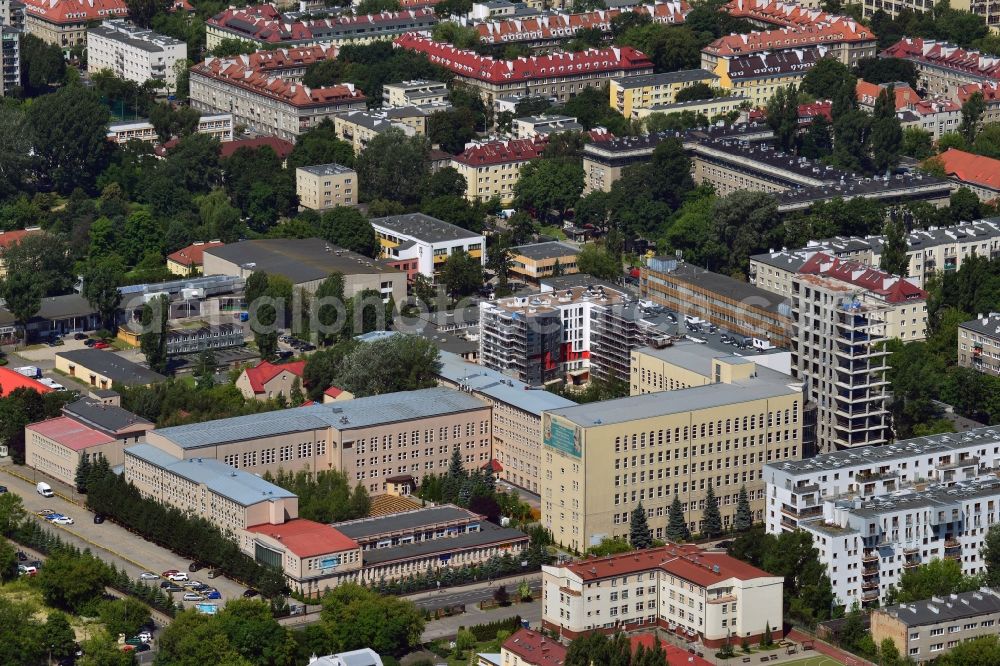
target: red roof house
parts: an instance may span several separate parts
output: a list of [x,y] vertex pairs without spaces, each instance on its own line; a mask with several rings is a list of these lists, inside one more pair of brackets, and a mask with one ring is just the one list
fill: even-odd
[[799,274],[809,274],[832,278],[865,289],[886,302],[893,304],[926,299],[929,294],[907,279],[887,272],[883,270],[857,262],[844,260],[822,253],[816,253],[805,262],[799,270]]
[[561,666],[565,663],[567,648],[558,641],[536,631],[522,628],[509,637],[501,646],[501,662],[507,663],[504,659],[504,655],[509,654],[516,656],[518,661],[514,662],[527,666]]
[[1000,160],[951,148],[935,158],[942,163],[946,174],[970,188],[982,199],[989,201],[997,198],[1000,194]]
[[300,361],[284,364],[274,364],[264,360],[254,367],[244,369],[235,383],[245,397],[265,400],[276,397],[281,394],[288,398],[297,378],[301,387],[304,371],[305,361]]
[[205,250],[217,247],[221,247],[225,244],[220,241],[212,241],[208,242],[196,242],[189,246],[172,253],[167,256],[167,268],[172,273],[180,275],[187,275],[194,271],[200,273],[203,265],[203,255]]

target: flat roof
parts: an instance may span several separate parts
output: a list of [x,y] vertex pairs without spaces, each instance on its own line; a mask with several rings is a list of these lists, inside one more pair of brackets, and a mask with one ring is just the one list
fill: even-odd
[[574,245],[558,241],[551,241],[539,243],[510,247],[511,256],[522,256],[535,261],[560,258],[571,255],[578,255],[582,250]]
[[708,79],[717,80],[719,76],[710,71],[701,69],[686,70],[620,78],[614,79],[617,85],[625,89],[640,88],[642,87],[701,81]]
[[357,540],[397,531],[415,530],[423,527],[450,521],[467,520],[474,522],[479,520],[479,516],[469,510],[448,504],[375,517],[335,523],[334,527],[344,535]]
[[[789,299],[785,297],[733,278],[681,262],[674,270],[661,271],[669,275],[676,277],[696,286],[737,302],[743,307],[751,307],[761,309],[782,317],[790,318],[790,311],[787,315],[780,311],[780,305],[790,305]],[[669,258],[659,258],[666,264],[673,260]],[[663,269],[651,267],[651,270],[659,271]]]
[[978,590],[949,595],[886,607],[875,612],[890,615],[909,627],[938,624],[945,622],[1000,613],[1000,593],[985,587]]
[[228,442],[241,441],[283,434],[330,428],[342,431],[390,423],[420,419],[476,409],[489,408],[485,402],[463,392],[443,387],[392,393],[326,404],[319,404],[159,429],[155,433],[186,449],[212,446]]
[[225,464],[213,458],[193,458],[182,460],[175,457],[150,444],[139,444],[125,449],[126,457],[130,455],[194,483],[204,485],[213,492],[243,506],[249,506],[265,501],[281,498],[295,498],[296,495],[257,476]]
[[400,545],[395,545],[389,548],[363,550],[362,558],[365,565],[380,564],[438,553],[446,554],[453,551],[469,548],[473,548],[495,543],[528,538],[526,534],[515,529],[498,527],[484,520],[481,524],[481,531],[463,533],[456,536],[429,540]]
[[154,424],[147,420],[119,406],[106,404],[102,402],[85,398],[81,399],[63,406],[63,413],[108,432],[115,432],[133,427],[152,428]]
[[114,442],[115,439],[100,431],[92,428],[66,416],[61,416],[25,426],[26,428],[56,442],[61,445],[74,451],[80,451],[94,446]]
[[762,381],[733,384],[713,384],[671,391],[644,394],[549,411],[548,413],[584,427],[595,427],[618,424],[669,415],[742,403],[747,401],[773,398],[802,392],[799,388],[771,381]]
[[282,275],[296,284],[321,280],[338,271],[346,275],[396,273],[400,272],[388,264],[333,245],[321,238],[305,239],[265,239],[244,241],[206,250],[204,254],[220,258],[242,267],[252,264],[249,270]]
[[58,352],[56,355],[96,373],[106,376],[114,383],[129,385],[150,384],[163,381],[167,378],[160,374],[122,357],[113,351],[87,348],[83,349]]
[[620,290],[621,287],[609,281],[603,280],[586,273],[576,273],[567,275],[544,277],[539,280],[540,287],[547,287],[554,291],[570,289],[575,287],[602,286],[608,289]]
[[952,451],[966,448],[977,443],[1000,442],[1000,426],[988,426],[970,430],[960,434],[946,433],[902,440],[880,446],[871,446],[822,454],[807,459],[796,461],[791,460],[778,463],[768,463],[764,466],[791,476],[805,476],[825,471],[854,466],[869,466],[896,460],[902,460],[934,453],[948,453]]
[[341,175],[350,173],[354,173],[354,169],[335,163],[316,165],[297,167],[297,168],[314,175],[323,176]]
[[498,372],[464,360],[458,355],[443,351],[440,354],[441,368],[437,374],[443,379],[524,411],[540,417],[543,411],[575,406],[575,402],[551,392],[532,388],[527,384]]
[[[643,347],[633,351],[650,356],[684,369],[694,372],[707,378],[711,377],[712,361],[716,359],[733,364],[741,364],[754,362],[752,358],[734,355],[729,351],[715,349],[706,345],[690,342],[681,342],[665,348]],[[790,376],[787,381],[792,381]]]
[[391,233],[408,236],[421,241],[432,243],[471,239],[482,239],[481,235],[422,213],[411,213],[400,215],[376,218],[369,220],[374,227],[381,228]]

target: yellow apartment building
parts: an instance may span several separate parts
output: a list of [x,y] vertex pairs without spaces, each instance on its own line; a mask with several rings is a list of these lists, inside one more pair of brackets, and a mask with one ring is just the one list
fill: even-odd
[[296,183],[296,192],[299,198],[299,204],[301,209],[322,210],[339,206],[355,206],[358,202],[357,174],[353,169],[337,164],[327,164],[301,167],[295,169]]
[[610,93],[610,106],[626,117],[633,117],[637,110],[647,108],[651,106],[675,103],[677,94],[682,90],[695,84],[702,83],[714,87],[718,85],[719,76],[711,71],[700,69],[679,71],[611,79],[609,87]]

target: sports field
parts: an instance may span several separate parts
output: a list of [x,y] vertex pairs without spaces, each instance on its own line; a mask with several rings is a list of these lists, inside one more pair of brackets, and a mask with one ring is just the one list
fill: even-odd
[[802,659],[786,662],[782,662],[781,666],[844,666],[843,662],[837,660],[831,657],[823,655],[814,655]]

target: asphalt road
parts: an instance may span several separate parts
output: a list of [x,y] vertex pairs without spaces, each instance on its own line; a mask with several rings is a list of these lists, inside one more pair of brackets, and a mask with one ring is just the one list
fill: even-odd
[[[57,533],[67,542],[83,548],[89,548],[93,554],[127,572],[136,579],[142,571],[150,571],[158,574],[171,568],[186,572],[191,561],[182,558],[166,549],[144,540],[142,537],[108,521],[101,524],[93,524],[93,513],[70,500],[81,500],[70,487],[23,467],[16,467],[7,460],[0,464],[0,484],[7,486],[10,492],[20,495],[27,511],[32,515],[44,509],[50,509],[74,519],[75,524],[67,526],[55,525],[36,516],[37,520],[50,531]],[[210,602],[222,606],[227,599],[241,597],[245,587],[224,577],[208,579],[206,569],[188,574],[192,580],[198,580],[218,589],[224,598]],[[37,494],[32,478],[47,481],[58,495],[51,498],[45,498]],[[182,593],[173,593],[175,601],[181,601]],[[14,473],[30,479],[25,481]],[[181,602],[189,606],[196,602]],[[159,580],[150,582],[159,584]]]
[[445,589],[420,598],[410,598],[418,608],[432,610],[460,605],[465,605],[467,609],[471,606],[475,606],[481,601],[491,600],[496,589],[501,585],[505,585],[508,592],[512,597],[516,592],[518,583],[524,578],[528,579],[532,589],[533,596],[539,599],[541,592],[540,573],[532,576],[516,577],[493,582],[493,584],[486,587],[463,588],[456,591]]

